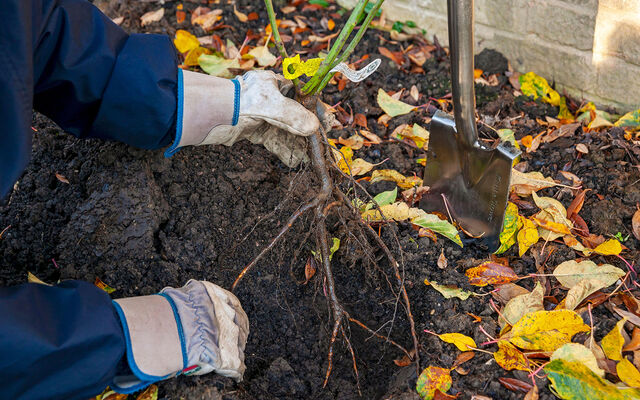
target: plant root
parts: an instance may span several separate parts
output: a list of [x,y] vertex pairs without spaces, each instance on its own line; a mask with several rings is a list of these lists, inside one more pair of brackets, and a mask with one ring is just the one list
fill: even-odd
[[[419,346],[409,299],[399,265],[389,248],[369,225],[363,221],[349,199],[332,181],[328,166],[331,155],[322,143],[328,143],[323,128],[309,138],[309,154],[314,171],[321,184],[320,189],[313,199],[298,208],[289,218],[287,222],[271,241],[240,273],[230,289],[234,291],[239,283],[255,266],[284,236],[301,216],[308,212],[313,212],[314,216],[316,246],[319,250],[319,260],[324,278],[324,289],[333,322],[327,356],[327,367],[324,378],[323,387],[327,385],[334,367],[334,345],[340,334],[350,354],[359,392],[361,395],[356,355],[344,325],[352,322],[372,335],[394,346],[415,362],[417,372],[419,373]],[[341,303],[336,293],[336,286],[330,260],[330,249],[326,222],[326,218],[333,209],[344,206],[352,213],[360,228],[364,233],[363,238],[369,235],[375,244],[381,248],[385,256],[391,264],[399,291],[395,291],[387,278],[387,281],[398,302],[402,296],[402,302],[410,325],[414,351],[410,352],[387,336],[382,335],[373,330],[357,319],[350,316]],[[317,113],[317,96],[305,97],[303,103],[309,109]],[[371,196],[351,176],[340,172],[350,180],[353,188],[359,187],[372,200]]]

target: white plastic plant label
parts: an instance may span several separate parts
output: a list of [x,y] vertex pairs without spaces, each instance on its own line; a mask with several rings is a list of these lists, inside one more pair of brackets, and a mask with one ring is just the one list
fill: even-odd
[[364,80],[372,74],[377,70],[381,63],[381,59],[376,59],[370,63],[365,67],[359,70],[352,69],[344,62],[339,64],[330,71],[331,73],[335,72],[339,72],[343,74],[348,79],[353,82],[360,82]]

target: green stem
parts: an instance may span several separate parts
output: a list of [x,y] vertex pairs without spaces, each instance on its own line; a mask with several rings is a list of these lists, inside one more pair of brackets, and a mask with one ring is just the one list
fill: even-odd
[[283,58],[283,59],[288,57],[288,55],[281,38],[278,29],[275,12],[273,6],[272,0],[264,0],[268,15],[269,20],[272,30],[272,32],[277,50]]
[[328,55],[323,61],[315,75],[311,79],[302,89],[303,93],[308,94],[312,93],[316,87],[329,72],[333,63],[358,22],[362,16],[369,0],[359,0],[346,23],[335,42],[331,48]]
[[[377,0],[377,1],[369,13],[355,36],[340,57],[331,66],[332,69],[342,62],[346,62],[351,55],[369,27],[371,23],[381,6],[384,0]],[[313,94],[318,93],[323,90],[335,74],[336,73],[328,73],[323,78],[320,84],[315,87]]]

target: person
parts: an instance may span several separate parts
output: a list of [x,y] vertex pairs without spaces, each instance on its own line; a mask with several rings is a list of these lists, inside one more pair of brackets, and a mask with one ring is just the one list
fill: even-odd
[[[66,131],[80,138],[96,138],[119,141],[138,148],[155,149],[169,146],[165,154],[169,157],[185,146],[212,144],[230,145],[242,139],[263,145],[291,167],[305,158],[304,137],[313,134],[320,125],[315,115],[284,94],[292,85],[271,71],[252,71],[231,81],[180,69],[176,52],[169,36],[148,34],[127,34],[86,0],[6,0],[0,8],[0,121],[2,144],[0,148],[0,199],[6,197],[29,161],[33,133],[30,125],[33,109],[45,114]],[[27,283],[19,286],[0,288],[0,399],[85,399],[99,394],[107,385],[123,393],[135,392],[155,382],[182,374],[218,373],[241,381],[245,367],[243,353],[249,331],[248,319],[235,295],[210,282],[191,280],[183,288],[166,288],[156,295],[111,300],[106,293],[89,283],[71,280],[52,286]]]

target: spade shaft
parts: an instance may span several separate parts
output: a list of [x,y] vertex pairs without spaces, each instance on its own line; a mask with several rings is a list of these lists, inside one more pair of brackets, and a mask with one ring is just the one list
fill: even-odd
[[437,212],[452,219],[468,235],[481,239],[491,252],[499,247],[499,238],[507,202],[513,161],[520,153],[509,144],[500,144],[495,148],[490,148],[479,141],[475,115],[473,13],[473,0],[448,0],[448,22],[451,65],[453,107],[454,117],[440,111],[436,112],[431,121],[427,160],[423,184],[431,189],[421,200],[420,207],[429,212]]

